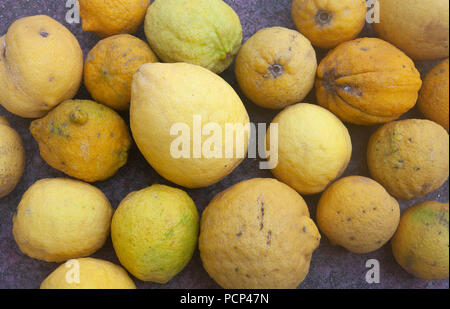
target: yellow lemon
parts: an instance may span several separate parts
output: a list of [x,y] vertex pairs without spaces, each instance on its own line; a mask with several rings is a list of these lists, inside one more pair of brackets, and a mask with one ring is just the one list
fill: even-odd
[[313,45],[323,48],[331,48],[336,46],[341,43],[348,41],[356,37],[362,30],[365,24],[367,9],[365,0],[350,0],[328,1],[306,0],[294,0],[292,4],[292,17],[298,30],[310,40]]
[[334,183],[322,194],[317,207],[316,217],[319,228],[325,234],[332,244],[339,245],[355,253],[367,253],[378,249],[388,242],[395,232],[399,222],[400,216],[400,210],[398,202],[386,192],[386,191],[380,184],[373,180],[365,177],[357,176],[349,176],[341,179]]
[[113,110],[105,106],[89,100],[70,100],[62,103],[45,117],[32,122],[30,128],[31,133],[38,143],[41,155],[49,165],[73,177],[89,182],[102,181],[112,176],[127,162],[128,152],[131,145],[131,138],[124,120]]
[[433,201],[426,201],[409,208],[402,214],[399,226],[392,240],[392,248],[395,259],[406,271],[415,276],[427,280],[441,280],[449,277],[449,203],[445,204]]
[[292,104],[301,102],[313,88],[317,66],[316,54],[309,40],[297,31],[281,27],[274,27],[260,30],[243,45],[236,59],[235,71],[237,80],[245,95],[256,104],[266,108],[280,109]]
[[78,259],[70,260],[53,271],[41,284],[40,288],[43,289],[135,289],[136,287],[133,281],[128,275],[126,271],[121,267],[110,262],[103,260],[92,258],[80,258]]
[[372,125],[389,122],[398,118],[412,108],[416,103],[422,82],[418,71],[413,61],[401,51],[391,44],[377,38],[359,38],[354,40],[342,43],[328,53],[318,66],[316,82],[316,95],[318,103],[331,111],[343,121],[361,125]]
[[[238,127],[246,127],[249,123],[249,117],[241,100],[232,87],[225,82],[222,78],[208,70],[196,65],[182,63],[172,64],[152,63],[141,66],[138,72],[134,75],[130,111],[130,123],[134,139],[141,152],[154,169],[163,177],[179,185],[190,188],[204,187],[217,183],[233,171],[244,160],[248,147],[248,134],[238,129],[232,129]],[[214,140],[211,147],[207,147],[209,137]]]
[[14,238],[21,251],[30,257],[50,262],[61,262],[75,258],[88,256],[102,247],[109,233],[110,223],[113,211],[109,202],[105,195],[97,188],[88,184],[75,180],[59,178],[39,180],[29,188],[23,196],[16,213],[13,218],[13,230]]
[[276,178],[292,187],[302,194],[314,194],[323,191],[329,183],[342,174],[348,165],[352,151],[351,139],[347,129],[339,119],[326,109],[316,105],[301,103],[286,108],[275,117],[271,124],[276,124],[278,133],[271,137],[271,127],[267,133],[268,146],[272,143],[271,138],[278,138],[278,164],[271,171]]
[[368,165],[370,172],[374,179],[380,182],[394,196],[405,200],[409,200],[423,196],[437,189],[443,185],[449,176],[449,135],[443,127],[429,120],[415,119],[408,119],[389,123],[379,128],[370,138],[367,153]]
[[429,71],[424,80],[422,88],[420,92],[418,103],[417,103],[420,110],[425,116],[427,118],[443,126],[449,132],[449,57],[435,66],[433,69]]
[[102,40],[97,43],[92,50],[88,53],[84,68],[84,82],[88,90],[94,99],[96,101],[118,110],[123,110],[128,109],[131,95],[131,84],[133,75],[142,64],[156,62],[157,58],[146,43],[136,37],[126,34],[109,37]]
[[313,251],[318,247],[320,240],[320,235],[314,223],[310,218],[308,208],[304,200],[297,192],[286,185],[274,179],[260,179],[256,178],[241,182],[216,195],[204,211],[202,216],[199,243],[200,252],[203,265],[210,276],[222,287],[233,289],[267,289],[296,288],[307,276]]
[[10,127],[7,121],[4,117],[0,117],[0,199],[13,191],[22,177],[25,167],[25,153],[22,141],[18,133]]
[[131,273],[140,280],[161,283],[166,283],[177,274],[188,264],[196,247],[199,225],[199,217],[197,209],[191,198],[182,190],[162,185],[154,185],[145,189],[131,193],[121,202],[113,217],[111,229],[111,235],[115,251],[122,265]]
[[79,0],[80,15],[82,20],[82,27],[84,31],[93,32],[102,37],[105,37],[118,34],[131,33],[136,32],[143,21],[145,16],[145,13],[150,2],[150,0],[129,0],[125,1],[117,0],[110,0],[106,1],[102,0]]
[[25,118],[36,118],[44,116],[47,112],[63,101],[74,97],[78,90],[82,79],[83,63],[83,53],[77,40],[71,32],[57,21],[47,16],[37,15],[16,20],[9,28],[7,34],[0,38],[0,103],[10,112]]
[[379,37],[392,43],[405,52],[415,60],[428,60],[449,57],[449,2],[445,0],[422,1],[414,0],[378,0],[380,21],[372,24],[376,33]]

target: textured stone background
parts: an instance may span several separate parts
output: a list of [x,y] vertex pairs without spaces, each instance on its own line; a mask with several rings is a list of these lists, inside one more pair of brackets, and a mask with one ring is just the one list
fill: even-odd
[[[428,282],[415,278],[407,273],[395,262],[389,245],[369,254],[359,255],[353,254],[339,247],[332,247],[324,236],[320,246],[314,253],[309,274],[299,288],[449,288],[449,280]],[[64,177],[64,175],[48,166],[40,157],[37,145],[30,134],[28,128],[31,121],[12,115],[0,106],[0,115],[6,117],[23,138],[27,157],[27,166],[24,176],[14,192],[7,197],[0,199],[0,288],[38,288],[42,280],[59,265],[40,261],[25,257],[18,249],[12,237],[12,217],[24,191],[37,180],[50,177]],[[70,25],[65,22],[66,0],[0,0],[0,35],[5,34],[10,24],[19,17],[41,14],[49,15],[67,26],[78,38],[85,54],[94,46],[98,39],[95,35],[83,32],[80,24]],[[226,0],[239,14],[244,30],[244,36],[246,40],[259,29],[264,27],[279,26],[294,28],[290,15],[291,0]],[[156,183],[171,184],[156,173],[147,163],[134,145],[131,151],[128,164],[109,180],[96,184],[109,198],[114,208],[130,191],[135,191]],[[271,177],[270,171],[259,171],[257,159],[247,159],[231,175],[221,182],[208,188],[188,191],[201,212],[214,195],[239,181],[255,177]],[[202,267],[197,249],[192,260],[186,268],[166,285],[161,285],[136,281],[138,288],[219,288]],[[369,176],[365,159],[365,155],[368,138],[377,127],[367,128],[348,124],[353,143],[353,154],[351,162],[344,176],[351,175]],[[231,68],[222,75],[240,94],[248,110],[252,122],[270,122],[277,112],[262,109],[245,99],[238,87]],[[366,261],[373,258],[378,259],[381,266],[381,283],[369,285],[365,281]],[[448,202],[448,181],[442,188],[420,199]],[[93,256],[118,263],[109,239],[105,246]],[[316,205],[319,195],[305,197],[314,218]],[[418,67],[423,74],[429,70],[433,63],[417,63]],[[412,110],[404,117],[409,118],[423,118],[418,111]],[[402,211],[420,200],[413,201],[400,201]],[[83,86],[76,98],[90,98]],[[371,29],[368,25],[361,36],[373,36]],[[304,102],[315,102],[314,95],[310,94]],[[319,61],[324,55],[324,51],[318,50]],[[141,29],[137,36],[145,38]],[[121,114],[128,122],[128,114]]]

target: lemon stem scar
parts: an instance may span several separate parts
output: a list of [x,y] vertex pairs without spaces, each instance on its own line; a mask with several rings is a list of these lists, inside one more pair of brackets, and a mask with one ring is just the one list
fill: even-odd
[[317,24],[322,25],[320,26],[325,26],[330,24],[333,18],[333,14],[330,12],[326,10],[318,10],[318,11],[315,18]]
[[284,73],[284,69],[282,65],[276,64],[274,64],[268,68],[268,70],[274,78],[278,78],[280,76]]

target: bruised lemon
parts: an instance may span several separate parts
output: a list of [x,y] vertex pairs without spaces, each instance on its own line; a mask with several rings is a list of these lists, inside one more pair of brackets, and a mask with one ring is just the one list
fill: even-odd
[[52,167],[63,172],[68,175],[89,182],[102,181],[112,176],[127,162],[128,152],[131,145],[131,138],[124,120],[113,110],[108,107],[89,100],[70,100],[62,103],[45,117],[32,122],[30,128],[31,133],[39,145],[40,153],[43,159]]
[[380,184],[373,180],[365,177],[357,176],[349,176],[341,179],[332,184],[322,195],[317,206],[316,216],[318,225],[320,229],[328,238],[332,244],[341,246],[352,252],[361,254],[371,252],[378,249],[388,242],[395,232],[399,222],[400,216],[400,210],[398,202],[392,197],[388,193]]
[[78,259],[70,260],[53,271],[41,284],[40,288],[43,289],[135,289],[136,287],[133,281],[128,275],[126,271],[121,267],[110,262],[103,260],[92,258],[80,258]]
[[203,265],[210,276],[223,288],[236,289],[294,289],[304,280],[308,273],[313,252],[318,247],[320,240],[320,235],[314,223],[310,218],[308,207],[302,197],[294,190],[288,186],[274,179],[266,178],[256,178],[241,182],[216,195],[203,212],[200,231],[199,244],[200,253]]
[[416,103],[422,82],[418,71],[413,61],[401,51],[391,44],[377,38],[360,38],[342,43],[328,53],[318,66],[316,82],[316,95],[318,103],[332,112],[344,121],[359,125],[373,125],[393,121],[412,108]]
[[131,273],[140,280],[161,283],[166,283],[177,274],[188,264],[196,247],[199,225],[199,217],[197,209],[194,203],[187,193],[181,190],[162,185],[154,185],[139,191],[131,193],[120,203],[113,217],[111,228],[111,236],[115,251],[122,265]]
[[95,101],[106,105],[117,110],[125,110],[129,108],[129,104],[131,97],[131,86],[133,75],[142,64],[158,61],[156,56],[145,42],[133,36],[126,34],[109,37],[98,42],[90,52],[88,53],[84,68],[84,83]]
[[443,185],[449,176],[449,135],[443,127],[431,121],[423,119],[407,119],[386,124],[378,129],[371,137],[369,141],[367,153],[368,167],[373,178],[381,183],[392,195],[405,200],[409,200],[421,197],[437,189]]

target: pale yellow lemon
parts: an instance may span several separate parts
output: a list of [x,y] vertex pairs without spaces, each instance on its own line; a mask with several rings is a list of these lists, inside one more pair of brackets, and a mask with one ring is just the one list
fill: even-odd
[[80,258],[78,259],[70,260],[57,268],[42,282],[40,288],[43,289],[135,289],[136,287],[133,281],[123,268],[108,261],[92,258]]
[[0,103],[10,112],[25,118],[36,118],[44,116],[47,112],[63,101],[74,97],[78,90],[82,79],[83,63],[83,53],[75,36],[65,27],[54,19],[44,15],[38,15],[18,19],[10,26],[6,35],[0,38]]
[[[130,123],[134,139],[141,152],[153,168],[163,177],[179,185],[190,188],[204,187],[217,183],[233,171],[242,161],[246,155],[248,147],[248,130],[239,130],[239,127],[244,128],[249,124],[249,117],[241,100],[232,87],[217,75],[202,67],[184,63],[169,64],[151,63],[140,67],[133,80],[130,113]],[[214,139],[208,148],[208,138]]]
[[100,190],[93,186],[76,180],[60,178],[41,179],[33,184],[24,194],[18,206],[17,211],[13,218],[13,232],[14,238],[20,250],[25,254],[33,258],[50,262],[61,262],[76,258],[88,256],[102,247],[109,234],[110,224],[113,210],[107,198]]
[[275,117],[271,125],[277,125],[277,127],[269,128],[267,135],[267,149],[273,142],[273,138],[277,139],[278,149],[278,164],[271,170],[276,178],[292,187],[302,194],[314,194],[323,191],[329,183],[342,174],[346,169],[352,155],[352,144],[348,130],[340,120],[329,111],[319,106],[305,103],[301,103],[286,108]]
[[18,133],[14,129],[10,127],[7,121],[4,117],[0,117],[0,199],[13,191],[22,177],[25,167],[25,153],[22,140]]

